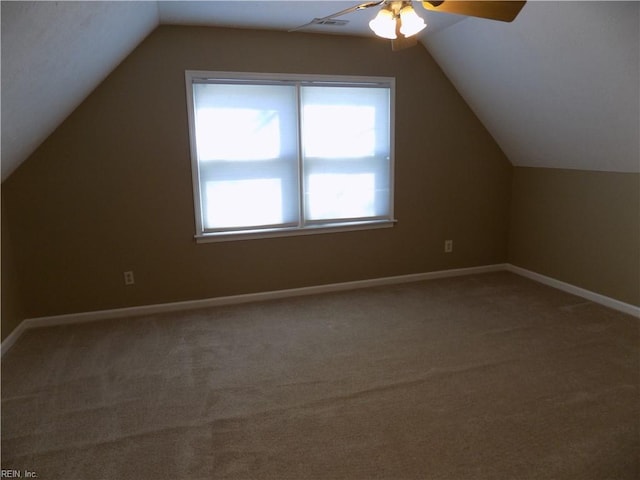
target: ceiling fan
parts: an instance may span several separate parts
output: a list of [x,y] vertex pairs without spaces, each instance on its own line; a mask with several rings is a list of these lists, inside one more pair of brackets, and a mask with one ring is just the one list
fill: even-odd
[[321,18],[315,18],[311,21],[289,31],[295,31],[314,25],[335,25],[346,24],[345,20],[337,20],[338,17],[357,11],[377,7],[381,7],[374,19],[369,22],[370,28],[380,37],[391,39],[393,51],[417,45],[417,39],[415,35],[426,27],[426,23],[415,11],[412,6],[413,3],[420,3],[425,10],[483,18],[507,22],[513,21],[527,1],[491,1],[487,0],[469,1],[453,0],[431,1],[391,0],[376,0],[362,3]]

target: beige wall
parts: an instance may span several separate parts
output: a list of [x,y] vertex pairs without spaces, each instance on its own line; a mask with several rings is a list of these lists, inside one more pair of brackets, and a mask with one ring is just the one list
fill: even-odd
[[1,304],[2,326],[1,331],[3,341],[7,336],[24,318],[22,303],[17,275],[18,271],[13,259],[14,257],[8,219],[6,212],[5,202],[3,198],[1,207],[2,211],[1,215],[1,261],[2,269],[1,284],[2,300]]
[[[33,317],[186,300],[506,262],[508,214],[512,166],[422,46],[392,53],[388,41],[297,33],[161,26],[147,38],[3,185],[25,302],[24,316]],[[194,241],[194,220],[184,76],[185,69],[395,76],[397,83],[396,124],[396,226],[390,229],[197,245]],[[136,286],[124,287],[124,270],[135,271]],[[444,239],[454,239],[454,254],[443,254]]]
[[537,168],[514,168],[509,251],[510,263],[633,305],[640,305],[640,176],[636,173],[617,173]]

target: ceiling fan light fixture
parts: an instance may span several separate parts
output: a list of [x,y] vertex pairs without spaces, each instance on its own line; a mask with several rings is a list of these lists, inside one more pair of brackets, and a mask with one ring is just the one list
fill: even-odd
[[396,30],[396,19],[394,13],[390,10],[386,8],[382,8],[378,13],[374,19],[369,22],[369,26],[377,36],[389,39],[397,39]]
[[423,30],[427,26],[425,22],[421,17],[417,15],[415,11],[410,5],[406,5],[401,9],[400,14],[400,23],[401,21],[400,31],[405,37],[409,37],[414,35],[418,33]]

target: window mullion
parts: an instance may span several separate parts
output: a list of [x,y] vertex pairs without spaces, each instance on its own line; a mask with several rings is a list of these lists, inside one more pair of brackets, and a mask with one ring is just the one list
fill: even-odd
[[305,217],[304,186],[304,167],[303,156],[302,133],[302,111],[301,88],[301,82],[296,82],[297,121],[296,123],[297,147],[298,183],[298,227],[301,228],[306,224]]

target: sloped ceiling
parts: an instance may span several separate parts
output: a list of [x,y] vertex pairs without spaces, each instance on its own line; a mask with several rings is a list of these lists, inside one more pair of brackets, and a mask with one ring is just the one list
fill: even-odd
[[524,166],[627,172],[638,172],[640,168],[640,76],[640,36],[640,2],[537,2],[528,2],[514,23],[501,25],[471,18],[425,38],[426,47],[514,164]]
[[2,2],[1,6],[1,134],[2,180],[6,179],[89,94],[159,23],[156,2]]
[[[529,1],[512,24],[416,10],[430,25],[420,39],[515,165],[631,172],[640,171],[639,107],[640,4],[633,2],[551,2]],[[190,24],[287,30],[355,4],[348,1],[234,1],[202,2],[28,2],[2,1],[1,16],[2,65],[2,180],[6,179],[103,79],[159,24]],[[331,34],[372,35],[367,26],[375,11],[365,9],[342,17],[350,23],[343,27],[313,27],[307,30]]]

